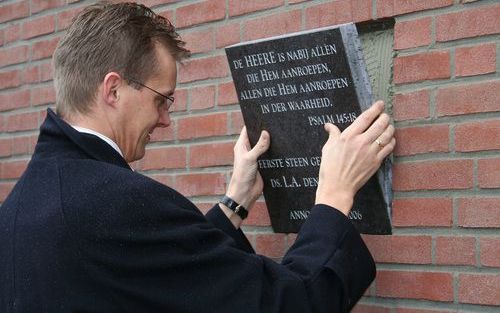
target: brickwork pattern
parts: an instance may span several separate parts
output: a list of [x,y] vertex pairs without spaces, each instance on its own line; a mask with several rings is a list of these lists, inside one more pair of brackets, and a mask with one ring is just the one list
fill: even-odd
[[[179,68],[177,98],[170,129],[156,131],[145,158],[133,164],[136,169],[186,194],[205,212],[223,194],[231,173],[232,147],[243,124],[223,47],[238,42],[296,31],[348,22],[368,22],[382,18],[395,18],[393,116],[399,142],[394,154],[394,171],[393,236],[363,236],[378,264],[378,277],[353,312],[409,313],[494,312],[500,304],[500,6],[496,0],[321,0],[317,1],[295,0],[250,1],[246,0],[145,0],[141,1],[174,22],[193,53],[192,58]],[[0,202],[4,199],[24,170],[35,145],[39,126],[45,116],[47,107],[54,107],[55,95],[52,84],[51,55],[58,41],[74,16],[91,1],[59,0],[8,0],[0,2]],[[297,236],[272,233],[265,205],[261,199],[244,224],[244,231],[258,252],[276,259],[280,259]]]

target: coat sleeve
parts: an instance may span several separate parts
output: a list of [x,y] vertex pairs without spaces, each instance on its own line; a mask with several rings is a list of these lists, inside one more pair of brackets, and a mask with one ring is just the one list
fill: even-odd
[[[328,206],[315,206],[293,245],[285,256],[281,264],[243,249],[237,241],[241,233],[233,234],[209,216],[210,223],[198,210],[187,205],[186,199],[176,192],[146,177],[140,176],[121,177],[117,174],[113,178],[96,183],[88,185],[71,181],[74,175],[68,175],[69,182],[63,183],[62,202],[65,219],[71,225],[78,242],[79,254],[86,270],[85,276],[96,289],[103,291],[101,296],[115,304],[119,312],[239,312],[243,313],[268,312],[304,313],[315,312],[346,312],[359,299],[374,277],[375,270],[373,261],[361,238],[346,217]],[[68,195],[81,195],[77,206]]]
[[205,216],[209,222],[210,222],[216,227],[220,229],[234,240],[238,248],[249,253],[255,253],[253,248],[244,234],[241,229],[235,229],[234,225],[230,221],[220,208],[217,203],[211,210],[209,210]]

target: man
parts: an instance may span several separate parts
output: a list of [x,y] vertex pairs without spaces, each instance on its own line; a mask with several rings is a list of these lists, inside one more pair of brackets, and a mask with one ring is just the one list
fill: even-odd
[[[142,158],[153,129],[167,127],[170,123],[168,108],[172,105],[176,79],[176,63],[188,54],[171,24],[143,6],[121,3],[90,6],[80,14],[59,44],[54,55],[57,114],[50,110],[40,130],[40,136],[31,162],[0,210],[0,312],[342,312],[348,311],[361,296],[375,276],[374,262],[360,237],[347,218],[356,192],[375,171],[394,146],[394,131],[380,101],[376,103],[341,134],[335,126],[327,124],[325,129],[331,134],[323,149],[315,207],[280,265],[255,253],[239,228],[243,218],[226,205],[217,204],[204,217],[191,202],[174,190],[131,170],[128,163]],[[264,131],[254,149],[250,147],[244,128],[235,146],[234,170],[226,195],[249,211],[262,191],[263,185],[255,160],[269,147],[270,136]]]

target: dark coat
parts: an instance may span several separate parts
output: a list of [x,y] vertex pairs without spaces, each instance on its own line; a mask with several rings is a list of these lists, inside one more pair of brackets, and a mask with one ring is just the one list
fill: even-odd
[[324,205],[316,205],[280,265],[264,256],[256,255],[242,232],[236,230],[217,206],[205,216],[186,198],[174,190],[131,170],[122,157],[106,143],[94,136],[79,133],[50,111],[42,126],[35,152],[26,170],[0,209],[0,312],[101,312],[105,313],[118,312],[239,312],[342,312],[351,308],[374,279],[375,267],[372,257],[355,229],[347,218],[337,210]]

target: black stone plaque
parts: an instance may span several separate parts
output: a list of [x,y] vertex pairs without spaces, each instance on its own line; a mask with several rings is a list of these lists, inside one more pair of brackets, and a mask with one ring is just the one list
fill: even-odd
[[[352,23],[338,26],[319,29],[243,43],[226,48],[226,52],[242,112],[252,146],[256,143],[262,130],[267,130],[271,135],[271,148],[258,161],[259,170],[264,180],[264,194],[274,232],[297,232],[309,213],[314,202],[321,159],[321,149],[327,138],[323,125],[329,121],[344,130],[372,103],[370,86],[356,29]],[[356,195],[354,205],[349,217],[360,232],[374,234],[390,234],[391,175],[390,164],[387,160],[381,168]]]

